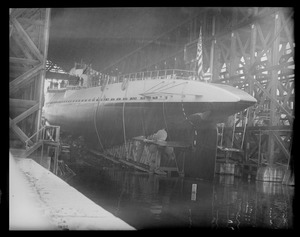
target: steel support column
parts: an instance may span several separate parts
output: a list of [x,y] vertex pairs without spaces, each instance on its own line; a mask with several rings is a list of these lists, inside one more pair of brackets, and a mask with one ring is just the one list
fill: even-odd
[[[272,98],[276,99],[277,94],[278,80],[278,70],[272,70],[271,77],[271,82],[270,80],[271,85],[270,94]],[[280,36],[278,36],[274,41],[272,49],[272,66],[274,66],[278,64],[279,60],[278,54],[279,50]],[[278,119],[277,108],[276,104],[272,101],[271,100],[270,107],[270,126],[274,126],[278,125]],[[274,158],[275,152],[274,154],[275,148],[274,150],[275,142],[273,136],[269,136],[268,151],[269,157],[269,165],[273,165],[274,163]],[[279,32],[280,26],[280,22],[278,13],[276,13],[274,19],[275,22],[274,27],[274,35],[276,36]]]
[[[47,55],[49,31],[50,9],[36,9],[28,8],[26,9],[10,9],[10,46],[9,44],[10,62],[9,92],[10,100],[10,129],[11,127],[10,141],[21,141],[25,146],[25,143],[32,144],[32,142],[38,140],[38,136],[27,140],[38,131],[41,125],[41,113],[43,104],[44,76],[45,72]],[[14,102],[24,100],[24,103],[17,104]],[[12,147],[16,145],[11,143]]]

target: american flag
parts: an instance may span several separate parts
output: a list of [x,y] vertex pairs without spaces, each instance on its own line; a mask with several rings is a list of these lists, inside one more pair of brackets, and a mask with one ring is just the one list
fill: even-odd
[[197,48],[196,65],[197,71],[197,75],[200,80],[203,80],[204,76],[203,69],[203,61],[202,44],[202,34],[201,29],[200,27],[199,40],[198,38]]

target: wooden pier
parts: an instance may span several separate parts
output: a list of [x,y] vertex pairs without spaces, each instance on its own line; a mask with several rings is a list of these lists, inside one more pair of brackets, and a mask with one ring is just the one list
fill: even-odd
[[10,191],[9,196],[10,204],[9,208],[10,212],[9,226],[10,230],[134,230],[134,228],[109,212],[99,206],[52,173],[31,159],[21,158],[14,158],[10,153]]

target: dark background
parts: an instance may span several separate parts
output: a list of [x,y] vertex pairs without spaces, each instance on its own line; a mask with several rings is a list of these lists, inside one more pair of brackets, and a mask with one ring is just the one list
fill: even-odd
[[93,69],[99,71],[126,54],[146,44],[160,35],[175,27],[185,20],[192,16],[199,9],[188,7],[127,7],[122,7],[118,8],[51,8],[50,30],[48,54],[48,58],[66,71],[69,71],[73,67],[75,62],[83,62],[92,64]]

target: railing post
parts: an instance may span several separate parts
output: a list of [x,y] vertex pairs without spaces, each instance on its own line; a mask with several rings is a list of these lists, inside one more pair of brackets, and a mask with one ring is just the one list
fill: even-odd
[[53,171],[55,175],[57,175],[58,165],[58,147],[55,147],[55,151],[54,164],[54,168],[53,166],[54,170]]
[[44,136],[45,130],[46,125],[42,126],[42,127],[40,131],[41,131],[41,138],[39,139],[44,140]]
[[46,127],[42,127],[41,134],[42,132],[41,139],[44,140],[44,128]]
[[57,128],[56,131],[56,136],[55,141],[58,142],[59,142],[59,139],[60,135],[59,137],[60,133],[60,127],[55,127]]
[[41,156],[41,162],[43,160],[43,156],[44,148],[44,143],[42,142]]

